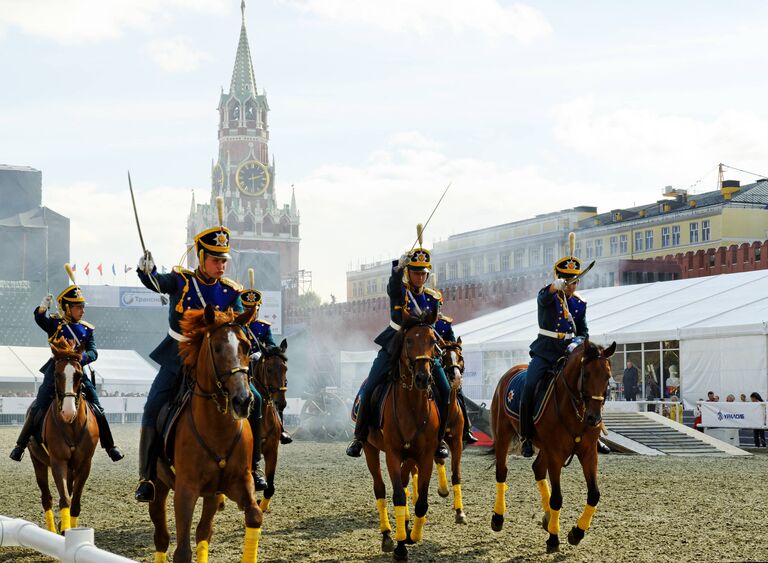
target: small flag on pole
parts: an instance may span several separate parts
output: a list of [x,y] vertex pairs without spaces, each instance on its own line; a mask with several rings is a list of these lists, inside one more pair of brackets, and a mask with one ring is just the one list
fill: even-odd
[[72,271],[75,272],[76,272],[76,264],[72,264],[71,267]]
[[103,276],[102,263],[101,263],[97,266],[96,270],[97,269],[101,276]]
[[124,264],[124,274],[132,270],[133,269],[132,266],[128,266],[127,264]]
[[112,271],[114,277],[116,274],[116,270],[114,262],[112,265]]
[[90,275],[90,264],[89,262],[85,264],[84,271],[87,277],[88,276]]

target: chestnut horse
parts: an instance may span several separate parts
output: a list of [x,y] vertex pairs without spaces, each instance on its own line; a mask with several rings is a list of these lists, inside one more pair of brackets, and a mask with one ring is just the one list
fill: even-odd
[[[393,551],[394,560],[407,560],[406,540],[414,543],[421,540],[428,507],[428,492],[433,463],[433,456],[438,444],[439,421],[437,408],[431,396],[432,368],[437,356],[436,345],[438,337],[433,328],[437,315],[437,311],[428,311],[419,316],[410,316],[403,310],[403,323],[393,342],[397,364],[392,367],[397,372],[383,402],[383,426],[380,430],[377,424],[371,428],[364,450],[367,464],[374,482],[374,489],[382,536],[382,551]],[[407,529],[407,504],[406,491],[409,468],[412,464],[423,477],[418,482],[418,499],[415,505],[415,518],[413,531]],[[393,544],[385,496],[385,487],[381,473],[379,452],[384,452],[393,492],[396,520],[395,537],[397,548]]]
[[280,345],[265,347],[259,342],[258,346],[262,354],[257,361],[253,370],[253,380],[263,399],[262,428],[263,444],[262,451],[265,462],[265,475],[268,486],[260,503],[260,507],[263,512],[268,511],[270,503],[275,491],[274,482],[282,426],[278,411],[285,409],[286,405],[287,377],[287,358],[285,354],[287,347],[287,341],[283,339]]
[[[556,374],[552,395],[535,426],[533,442],[540,449],[532,466],[544,513],[542,525],[548,532],[547,553],[559,551],[559,520],[562,503],[560,477],[562,469],[575,454],[580,462],[588,488],[587,502],[577,523],[568,534],[568,543],[578,545],[590,525],[600,497],[597,481],[597,442],[600,432],[603,406],[611,373],[610,358],[615,351],[616,343],[605,349],[586,340],[571,352],[561,370]],[[509,381],[528,366],[514,366],[503,375],[497,386],[492,403],[491,421],[495,442],[496,468],[496,498],[492,520],[492,530],[500,531],[504,521],[508,450],[512,437],[519,432],[519,421],[506,413],[504,402]],[[547,479],[547,475],[551,484],[551,492]]]
[[190,534],[194,509],[199,497],[203,497],[202,514],[196,530],[197,562],[208,561],[208,550],[213,530],[213,517],[218,507],[221,493],[233,499],[245,513],[246,532],[242,563],[256,563],[262,520],[251,473],[252,433],[246,419],[253,400],[248,381],[248,362],[250,347],[244,328],[252,320],[254,309],[238,315],[231,311],[217,312],[210,304],[203,310],[186,310],[180,325],[186,340],[179,344],[184,366],[194,385],[191,398],[179,413],[175,429],[174,454],[174,468],[169,467],[163,455],[159,458],[155,499],[148,506],[154,526],[155,562],[165,562],[170,539],[166,518],[166,502],[170,488],[175,490],[174,504],[177,544],[173,561],[185,563],[191,561]]
[[99,437],[97,421],[81,392],[82,380],[85,376],[80,362],[82,354],[61,336],[57,341],[49,343],[53,353],[56,397],[46,413],[43,425],[44,444],[38,443],[36,438],[31,439],[29,448],[44,511],[46,526],[49,531],[56,532],[48,474],[49,466],[59,495],[60,532],[77,526],[81,508],[81,498],[85,483],[90,473],[92,459]]

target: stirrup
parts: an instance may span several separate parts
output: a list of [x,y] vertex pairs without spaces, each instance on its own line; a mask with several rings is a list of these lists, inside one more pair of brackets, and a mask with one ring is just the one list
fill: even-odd
[[256,491],[264,491],[268,488],[268,484],[265,478],[263,473],[260,468],[258,462],[257,462],[252,469],[251,472],[254,482],[254,486]]
[[463,440],[468,444],[473,444],[477,442],[478,442],[478,438],[470,431],[472,430],[467,430],[464,434]]
[[346,455],[353,457],[360,457],[362,453],[364,442],[356,437],[353,440],[347,448],[346,451]]
[[154,501],[155,495],[155,486],[153,482],[148,480],[140,480],[136,489],[135,494],[135,499],[139,502],[150,502]]
[[292,443],[293,439],[289,433],[284,430],[281,433],[280,438],[280,442],[282,445],[286,445]]
[[447,459],[449,456],[449,451],[445,442],[441,440],[435,452],[434,457],[440,459]]

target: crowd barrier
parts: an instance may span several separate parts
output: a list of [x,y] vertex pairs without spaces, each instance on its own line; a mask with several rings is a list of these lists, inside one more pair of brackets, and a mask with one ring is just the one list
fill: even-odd
[[32,549],[43,554],[60,560],[65,563],[136,563],[135,560],[129,559],[98,548],[94,545],[94,530],[90,528],[74,528],[66,530],[64,536],[53,533],[43,529],[30,522],[20,519],[15,519],[0,515],[0,548],[7,547],[23,547]]

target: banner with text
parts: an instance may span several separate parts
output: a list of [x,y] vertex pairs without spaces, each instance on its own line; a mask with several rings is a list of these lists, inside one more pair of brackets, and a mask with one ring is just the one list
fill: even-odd
[[766,428],[766,403],[752,402],[700,402],[699,406],[702,414],[702,426],[710,428]]

